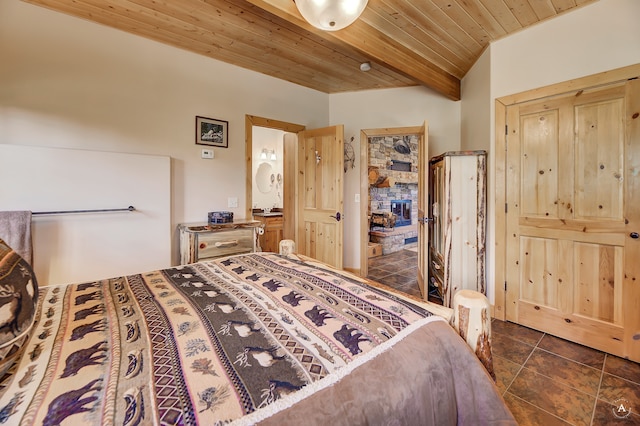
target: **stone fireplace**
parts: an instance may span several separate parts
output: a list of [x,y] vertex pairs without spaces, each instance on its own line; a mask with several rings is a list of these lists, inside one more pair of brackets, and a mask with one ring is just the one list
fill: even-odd
[[418,175],[417,171],[418,153],[418,135],[414,135],[373,137],[369,138],[369,167],[375,168],[379,176],[388,178],[392,183],[387,186],[381,186],[369,185],[369,215],[376,213],[393,212],[396,216],[395,228],[372,227],[369,232],[370,242],[382,245],[382,254],[389,254],[403,249],[407,245],[415,243],[417,236],[417,215]]

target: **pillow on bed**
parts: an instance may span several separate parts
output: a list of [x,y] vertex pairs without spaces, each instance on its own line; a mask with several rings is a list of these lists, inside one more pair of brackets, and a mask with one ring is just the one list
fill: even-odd
[[38,290],[36,278],[29,264],[0,238],[0,379],[20,356],[22,352],[22,347],[28,339],[30,330],[34,324],[37,304]]

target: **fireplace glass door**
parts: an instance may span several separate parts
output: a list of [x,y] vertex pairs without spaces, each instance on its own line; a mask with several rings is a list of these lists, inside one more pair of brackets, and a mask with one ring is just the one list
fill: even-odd
[[391,200],[391,212],[396,215],[395,227],[404,226],[411,225],[411,210],[412,200]]

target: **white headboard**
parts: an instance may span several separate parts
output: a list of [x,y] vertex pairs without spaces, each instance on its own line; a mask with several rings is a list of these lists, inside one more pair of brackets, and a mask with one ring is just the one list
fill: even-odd
[[43,215],[34,215],[32,222],[34,269],[40,286],[86,281],[168,267],[171,263],[171,190],[170,157],[0,144],[0,210],[29,210],[36,212],[126,208],[133,205],[136,211]]

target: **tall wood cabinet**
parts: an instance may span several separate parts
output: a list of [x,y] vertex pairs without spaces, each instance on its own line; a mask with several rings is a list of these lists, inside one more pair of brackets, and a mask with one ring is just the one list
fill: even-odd
[[485,281],[486,198],[486,151],[460,151],[447,153],[431,158],[429,167],[430,179],[429,203],[431,210],[429,253],[429,281],[430,293],[435,293],[442,298],[444,306],[451,307],[454,293],[462,289],[471,289],[486,294]]

